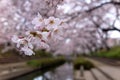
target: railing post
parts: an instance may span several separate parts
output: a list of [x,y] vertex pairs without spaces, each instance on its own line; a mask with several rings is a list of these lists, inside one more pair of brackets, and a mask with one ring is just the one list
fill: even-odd
[[80,76],[83,77],[84,75],[84,69],[83,65],[81,66],[80,67]]
[[80,67],[80,80],[85,80],[84,77],[84,66],[82,64]]

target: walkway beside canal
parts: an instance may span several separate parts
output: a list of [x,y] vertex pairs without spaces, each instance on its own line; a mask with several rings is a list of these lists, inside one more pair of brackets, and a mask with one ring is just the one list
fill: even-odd
[[94,60],[90,58],[85,58],[92,62],[93,62],[95,66],[96,67],[88,71],[84,71],[83,74],[83,76],[79,76],[81,75],[79,69],[77,72],[76,70],[74,76],[75,80],[120,80],[120,66],[114,66],[108,65],[102,62],[95,60]]
[[26,73],[31,71],[34,70],[34,69],[28,66],[27,66],[26,62],[17,62],[19,63],[14,63],[4,64],[0,64],[0,80],[6,80],[13,77]]

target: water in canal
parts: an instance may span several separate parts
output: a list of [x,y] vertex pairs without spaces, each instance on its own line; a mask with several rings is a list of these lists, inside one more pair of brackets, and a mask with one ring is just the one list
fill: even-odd
[[45,72],[40,70],[41,71],[37,71],[27,75],[23,76],[19,78],[13,80],[73,80],[73,68],[72,64],[68,63],[66,63],[60,66],[55,69]]

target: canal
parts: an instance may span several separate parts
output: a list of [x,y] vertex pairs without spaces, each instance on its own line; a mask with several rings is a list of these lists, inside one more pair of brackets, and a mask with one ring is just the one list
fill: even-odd
[[21,76],[14,79],[15,80],[73,80],[73,67],[72,63],[66,63],[54,69],[46,70],[48,69],[44,70],[46,69],[42,70],[40,70],[30,73],[26,75]]

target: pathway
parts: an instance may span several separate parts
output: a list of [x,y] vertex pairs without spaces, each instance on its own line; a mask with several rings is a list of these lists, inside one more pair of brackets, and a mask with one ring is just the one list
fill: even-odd
[[92,62],[93,62],[96,67],[97,68],[94,68],[88,71],[84,71],[83,74],[83,76],[79,76],[81,75],[79,69],[77,72],[76,70],[74,75],[76,75],[74,77],[76,78],[73,80],[120,80],[120,66],[116,66],[118,67],[108,65],[99,61],[88,58],[85,59],[87,59]]
[[18,63],[14,63],[4,64],[0,64],[0,80],[6,80],[13,77],[26,73],[31,71],[35,69],[28,67],[30,66],[27,66],[26,62],[20,62]]

